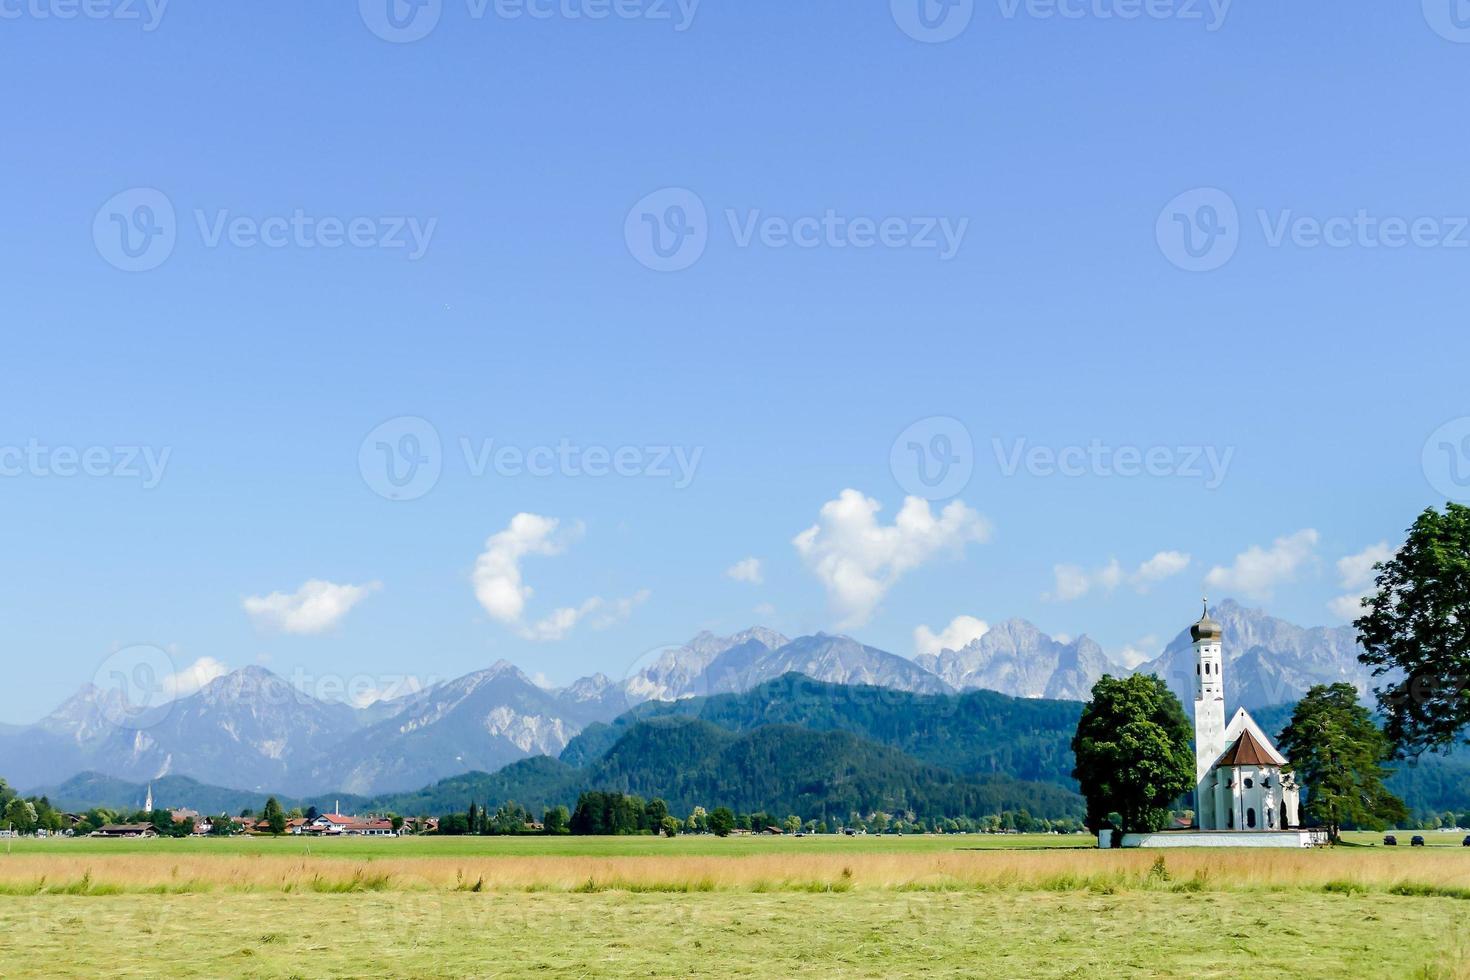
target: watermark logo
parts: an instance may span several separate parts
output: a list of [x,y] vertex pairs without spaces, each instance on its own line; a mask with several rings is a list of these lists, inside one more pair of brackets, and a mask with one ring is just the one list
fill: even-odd
[[393,43],[410,43],[423,39],[436,28],[442,13],[442,0],[359,0],[359,11],[363,21],[372,33],[384,40]]
[[645,267],[658,272],[676,272],[690,268],[703,256],[709,240],[709,225],[707,211],[701,197],[686,188],[670,187],[649,194],[632,207],[626,218],[624,232],[626,244],[631,255]]
[[[1367,208],[1325,217],[1300,213],[1290,208],[1271,210],[1259,207],[1253,212],[1262,244],[1271,249],[1393,250],[1412,249],[1470,250],[1470,215],[1428,215],[1406,216],[1378,214]],[[1233,198],[1218,189],[1198,189],[1176,197],[1160,213],[1155,230],[1161,252],[1176,266],[1190,272],[1212,272],[1229,262],[1241,245],[1246,229]]]
[[170,0],[0,0],[0,20],[30,19],[39,21],[52,20],[68,21],[80,18],[94,20],[139,21],[144,33],[151,33],[160,26]]
[[[583,444],[564,437],[554,444],[521,445],[492,438],[478,439],[462,436],[456,441],[466,475],[474,479],[497,477],[506,479],[559,477],[573,479],[636,478],[667,482],[676,490],[684,490],[694,482],[705,448],[672,444],[629,444],[619,445]],[[440,434],[434,425],[421,417],[403,416],[386,421],[371,431],[360,445],[358,455],[359,471],[365,484],[376,494],[393,501],[412,501],[429,493],[440,480],[447,460]]]
[[973,440],[967,427],[960,420],[950,417],[931,417],[917,421],[905,429],[893,442],[890,453],[890,469],[895,479],[906,494],[933,501],[955,497],[965,489],[973,474],[975,457]]
[[1431,486],[1448,500],[1470,503],[1470,417],[1461,417],[1448,422],[1431,434],[1424,446],[1422,456],[1423,470]]
[[998,0],[1002,16],[1009,21],[1022,15],[1035,20],[1066,20],[1133,21],[1143,19],[1161,21],[1202,22],[1207,32],[1214,33],[1223,28],[1234,0]]
[[1156,240],[1163,255],[1178,268],[1192,272],[1209,272],[1221,268],[1233,258],[1239,246],[1241,233],[1238,208],[1230,195],[1216,188],[1199,188],[1179,195],[1169,202],[1159,214],[1156,224]]
[[1206,490],[1216,490],[1224,483],[1236,452],[1236,448],[1200,445],[1156,446],[1113,445],[1094,438],[1085,445],[1050,446],[1032,443],[1023,437],[1009,441],[994,437],[991,446],[1001,475],[1009,479],[1022,473],[1039,478],[1175,478],[1201,481]]
[[[793,217],[769,214],[758,208],[725,208],[722,215],[734,248],[864,250],[870,249],[933,251],[941,262],[951,261],[961,250],[970,222],[968,218],[890,215],[879,217],[844,214],[835,209]],[[703,256],[713,232],[704,200],[685,188],[667,188],[644,197],[630,210],[623,229],[629,253],[643,266],[658,272],[676,272],[689,268]]]
[[692,485],[703,455],[703,447],[665,444],[649,445],[583,445],[563,437],[556,445],[542,444],[528,447],[486,439],[477,441],[461,436],[459,443],[467,471],[472,477],[481,478],[489,474],[505,478],[533,477],[538,478],[562,477],[599,479],[609,477],[669,480],[677,491]]
[[[701,0],[464,0],[464,12],[469,21],[477,22],[490,18],[500,21],[602,21],[610,19],[671,23],[675,32],[683,33],[692,27]],[[359,0],[359,11],[364,23],[375,36],[392,43],[405,44],[422,40],[436,29],[444,13],[444,0]]]
[[[210,250],[228,247],[239,249],[340,249],[402,251],[409,261],[418,261],[428,252],[439,220],[408,215],[354,216],[317,215],[298,207],[288,214],[257,216],[236,214],[228,209],[192,209],[192,224],[202,246]],[[93,221],[93,238],[100,255],[112,265],[127,272],[142,272],[157,268],[171,256],[181,231],[174,207],[168,196],[153,188],[137,188],[117,194],[99,209]]]
[[973,19],[975,0],[890,0],[891,13],[899,28],[914,40],[925,43],[943,43],[954,39],[966,31]]
[[1470,44],[1470,0],[1422,0],[1423,13],[1430,27],[1443,38],[1456,43]]
[[388,420],[372,430],[361,443],[358,456],[359,470],[365,483],[373,492],[386,499],[396,501],[410,501],[423,497],[435,487],[442,473],[443,461],[442,443],[437,429],[425,419],[412,416],[402,416]]
[[152,188],[133,188],[116,194],[98,209],[93,221],[93,240],[98,252],[108,263],[125,272],[144,272],[157,268],[171,256],[177,240],[177,220],[172,202],[163,192]]
[[143,730],[158,724],[169,714],[174,698],[173,684],[177,674],[177,666],[167,652],[157,646],[138,644],[117,650],[104,659],[94,674],[93,685],[100,693],[100,707],[103,718],[113,727],[132,730]]

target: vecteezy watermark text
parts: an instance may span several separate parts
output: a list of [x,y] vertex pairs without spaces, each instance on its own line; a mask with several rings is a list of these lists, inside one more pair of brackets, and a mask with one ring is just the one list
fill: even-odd
[[[683,33],[692,27],[701,0],[464,0],[465,13],[471,22],[492,18],[504,21],[541,21],[594,22],[607,20],[642,21],[671,24],[674,31]],[[377,38],[394,43],[411,43],[425,38],[435,30],[444,14],[445,0],[359,0],[359,11],[365,25]]]
[[[1253,214],[1263,242],[1267,248],[1389,250],[1470,250],[1470,215],[1430,215],[1402,216],[1381,214],[1359,207],[1350,214],[1322,216],[1303,214],[1291,208],[1272,210],[1259,207]],[[1217,188],[1200,188],[1178,195],[1165,206],[1156,220],[1156,239],[1161,252],[1174,265],[1187,271],[1208,272],[1221,268],[1231,260],[1242,245],[1249,227],[1232,196]]]
[[[677,491],[692,485],[703,457],[704,447],[648,443],[616,445],[584,444],[564,437],[553,444],[522,445],[494,439],[462,436],[456,441],[465,471],[470,477],[599,479],[618,478],[666,481]],[[443,442],[436,427],[424,418],[404,416],[389,420],[374,428],[358,447],[359,472],[369,489],[386,499],[404,501],[423,497],[436,486],[446,464]]]
[[[261,216],[237,214],[228,209],[195,209],[191,213],[199,241],[204,248],[333,250],[340,249],[400,251],[412,262],[421,259],[429,248],[439,220],[408,215],[341,216],[312,213],[301,207],[287,213]],[[99,254],[111,265],[126,272],[150,271],[165,263],[174,251],[181,230],[172,199],[155,188],[132,188],[113,196],[98,209],[93,222],[93,240]]]
[[1195,446],[1112,446],[1096,438],[1086,444],[1057,447],[1031,444],[1024,438],[1009,440],[993,438],[992,447],[1001,475],[1010,478],[1023,471],[1032,477],[1097,478],[1173,478],[1202,480],[1205,489],[1214,490],[1222,485],[1235,455],[1235,447]]
[[[942,261],[950,261],[959,253],[971,221],[964,217],[845,214],[831,207],[816,213],[792,216],[768,214],[761,209],[726,208],[722,214],[732,242],[737,248],[863,250],[873,249],[931,251]],[[686,188],[668,187],[645,196],[629,210],[624,223],[625,243],[631,255],[643,266],[659,272],[681,271],[694,265],[704,255],[713,234],[708,210],[701,196]]]
[[149,446],[47,446],[32,438],[23,445],[0,445],[0,478],[67,478],[79,477],[132,479],[139,480],[143,489],[154,489],[162,480],[171,455],[171,447],[156,448]]
[[93,20],[138,21],[144,32],[152,32],[159,28],[170,0],[0,0],[0,20],[68,21],[78,19]]
[[[994,0],[1001,18],[1010,22],[1022,18],[1035,20],[1172,21],[1203,24],[1206,31],[1214,33],[1223,27],[1234,0]],[[977,5],[976,0],[890,0],[891,13],[897,26],[912,39],[927,43],[942,43],[957,38],[971,26]]]
[[671,480],[674,489],[685,489],[692,483],[703,454],[703,447],[661,445],[583,446],[563,437],[556,445],[518,446],[487,439],[477,442],[461,436],[460,447],[470,476],[480,477],[489,474],[510,478],[525,476],[548,478],[552,476],[602,478],[611,477]]

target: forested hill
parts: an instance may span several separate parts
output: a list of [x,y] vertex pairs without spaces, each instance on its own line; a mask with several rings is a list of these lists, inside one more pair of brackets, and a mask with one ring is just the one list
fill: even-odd
[[766,725],[791,725],[815,731],[842,731],[899,751],[915,759],[961,775],[1003,774],[1022,780],[1052,783],[1073,790],[1071,740],[1083,707],[1080,702],[1022,699],[982,690],[956,695],[925,695],[872,686],[827,684],[793,672],[744,692],[640,705],[608,724],[593,724],[570,742],[560,759],[578,768],[604,756],[633,723],[658,717],[678,716],[696,718],[734,732],[749,732]]
[[603,757],[580,769],[552,759],[525,760],[491,774],[473,773],[440,782],[417,793],[388,796],[373,801],[374,806],[408,814],[445,812],[466,807],[470,800],[493,806],[512,800],[539,813],[544,807],[573,801],[584,790],[616,791],[664,800],[678,813],[699,806],[846,818],[850,812],[912,812],[921,817],[980,817],[1024,810],[1039,818],[1080,817],[1081,797],[1062,787],[996,775],[964,777],[918,761],[897,750],[844,732],[822,732],[786,725],[766,725],[747,732],[732,732],[702,720],[677,716],[648,719],[620,727],[622,734]]

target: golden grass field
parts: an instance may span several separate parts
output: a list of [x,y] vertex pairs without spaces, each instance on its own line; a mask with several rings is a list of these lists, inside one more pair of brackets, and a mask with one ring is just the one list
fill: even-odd
[[1099,852],[1075,838],[912,838],[829,839],[581,839],[574,842],[496,840],[19,842],[0,858],[0,975],[378,976],[790,976],[814,971],[833,976],[1101,977],[1105,976],[1470,977],[1470,852],[1441,837],[1429,848],[1348,847],[1305,851],[1196,850]]

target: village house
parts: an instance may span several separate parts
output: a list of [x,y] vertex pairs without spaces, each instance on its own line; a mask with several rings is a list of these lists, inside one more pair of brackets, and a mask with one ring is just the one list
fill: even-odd
[[355,836],[396,836],[391,820],[381,819],[357,819],[347,825],[342,831],[342,835]]
[[144,823],[136,824],[107,824],[94,831],[90,836],[110,838],[153,838],[158,836],[157,830],[152,824]]

